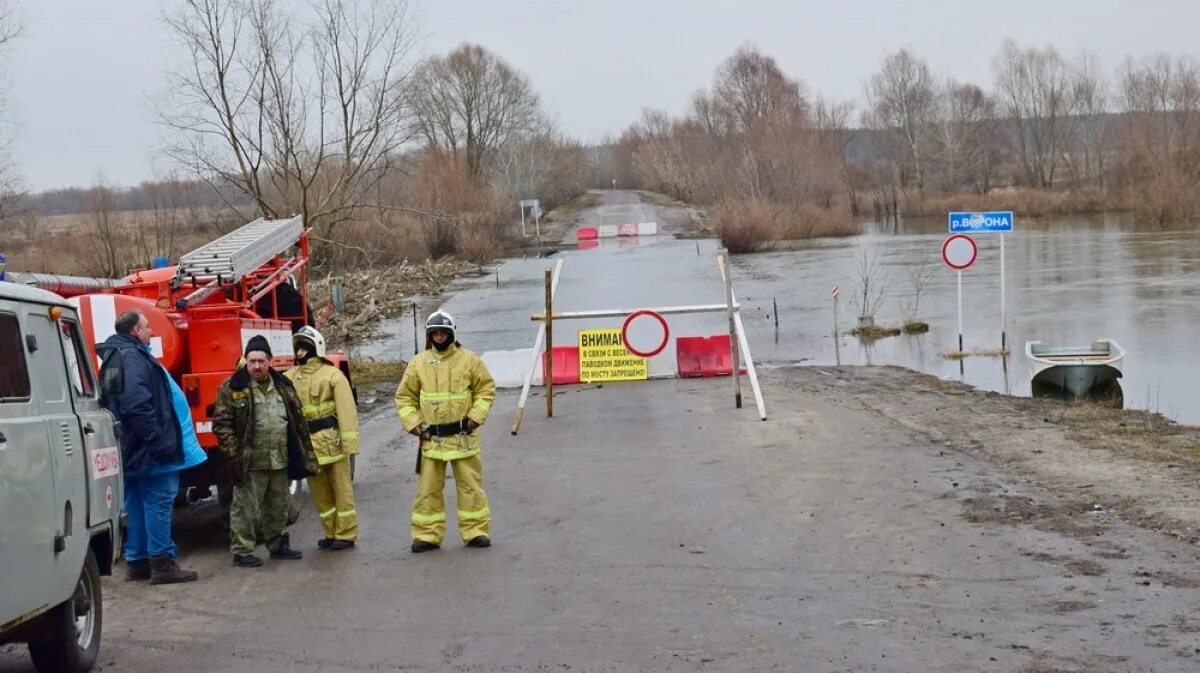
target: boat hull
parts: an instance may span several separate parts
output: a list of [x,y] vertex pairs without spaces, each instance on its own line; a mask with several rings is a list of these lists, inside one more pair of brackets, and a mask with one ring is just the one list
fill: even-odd
[[1109,365],[1093,364],[1065,364],[1051,366],[1037,372],[1032,379],[1032,383],[1059,389],[1069,397],[1075,399],[1091,398],[1097,391],[1109,388],[1111,383],[1122,377],[1122,372],[1117,368]]

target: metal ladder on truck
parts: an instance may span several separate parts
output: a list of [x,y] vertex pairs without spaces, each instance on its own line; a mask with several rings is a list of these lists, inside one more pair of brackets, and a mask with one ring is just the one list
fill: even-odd
[[182,256],[178,266],[177,279],[207,279],[216,277],[228,281],[236,281],[256,270],[295,244],[303,234],[304,226],[302,215],[287,219],[268,219],[260,218]]

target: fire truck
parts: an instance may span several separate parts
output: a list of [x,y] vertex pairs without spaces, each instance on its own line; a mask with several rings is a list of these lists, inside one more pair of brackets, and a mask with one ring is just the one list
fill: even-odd
[[[283,370],[294,365],[291,335],[302,326],[315,324],[307,296],[307,270],[310,231],[299,216],[287,219],[258,219],[182,256],[176,266],[138,271],[120,280],[21,273],[15,281],[35,285],[65,297],[79,310],[86,342],[93,348],[113,333],[116,316],[136,308],[145,314],[153,329],[152,351],[187,396],[199,440],[210,460],[182,474],[178,504],[209,497],[215,485],[222,505],[228,506],[232,492],[211,420],[218,388],[238,367],[246,342],[255,335],[263,335],[271,345],[274,367]],[[326,357],[350,379],[349,359],[340,351]]]

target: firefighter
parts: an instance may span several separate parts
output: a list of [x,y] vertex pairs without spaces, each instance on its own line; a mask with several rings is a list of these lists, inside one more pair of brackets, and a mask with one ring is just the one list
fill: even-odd
[[292,336],[297,365],[285,373],[293,383],[301,402],[316,455],[321,468],[320,474],[308,478],[308,483],[325,535],[317,544],[320,549],[340,550],[354,547],[358,534],[356,510],[352,491],[350,457],[359,453],[359,433],[356,406],[351,386],[341,371],[326,360],[326,344],[323,336],[314,327],[304,326]]
[[421,439],[418,488],[411,517],[412,552],[419,553],[439,548],[443,539],[446,518],[443,494],[446,464],[451,464],[456,488],[457,519],[461,539],[470,547],[490,547],[490,509],[482,485],[479,427],[486,421],[495,397],[495,384],[483,361],[474,353],[463,348],[456,338],[456,324],[451,314],[438,310],[426,320],[426,350],[415,356],[406,369],[396,395],[396,406],[404,429]]

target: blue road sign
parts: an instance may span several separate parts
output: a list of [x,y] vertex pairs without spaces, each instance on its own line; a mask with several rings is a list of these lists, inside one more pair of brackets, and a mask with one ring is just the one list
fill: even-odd
[[1013,231],[1014,225],[1014,216],[1012,211],[998,211],[994,212],[950,212],[948,216],[949,228],[949,233],[1004,233]]

